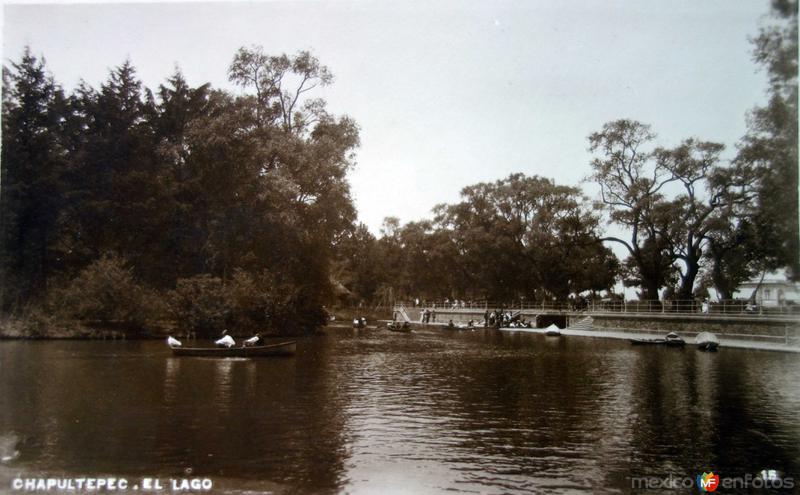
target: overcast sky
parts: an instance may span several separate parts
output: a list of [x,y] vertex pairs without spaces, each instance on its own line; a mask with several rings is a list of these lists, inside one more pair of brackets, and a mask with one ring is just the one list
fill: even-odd
[[461,187],[483,181],[493,181],[515,172],[550,177],[558,183],[576,185],[588,174],[587,136],[612,119],[631,118],[651,124],[665,146],[693,136],[725,143],[730,157],[745,129],[745,112],[765,100],[766,79],[752,61],[748,36],[754,36],[769,9],[769,0],[582,1],[458,2],[382,2],[378,1],[201,3],[6,4],[4,10],[3,61],[18,60],[25,44],[44,57],[57,80],[70,89],[82,78],[97,88],[110,70],[130,57],[145,85],[154,89],[179,66],[193,86],[207,82],[240,92],[227,81],[226,70],[239,46],[262,45],[269,54],[311,49],[334,73],[336,82],[322,93],[334,113],[350,115],[360,124],[362,142],[350,180],[360,219],[376,234],[385,216],[397,216],[404,222],[427,217],[434,204],[457,201]]

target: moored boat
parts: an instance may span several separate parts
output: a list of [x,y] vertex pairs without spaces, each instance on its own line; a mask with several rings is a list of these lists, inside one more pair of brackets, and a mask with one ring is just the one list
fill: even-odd
[[713,352],[717,350],[719,346],[719,341],[717,337],[713,333],[707,332],[700,332],[695,338],[695,342],[699,350],[704,351]]
[[387,329],[390,331],[404,333],[411,333],[411,328],[407,321],[402,324],[402,325],[397,322],[392,322],[387,325]]
[[671,332],[666,335],[665,342],[667,346],[681,347],[685,345],[685,340],[677,334],[673,332]]
[[171,347],[173,355],[178,356],[213,357],[256,357],[279,356],[292,356],[296,351],[296,341],[289,341],[280,343],[259,346],[243,347]]
[[552,336],[559,337],[562,335],[561,331],[558,326],[554,325],[556,324],[552,324],[546,328],[544,332],[546,336]]
[[678,334],[671,332],[663,338],[634,338],[629,340],[632,345],[665,345],[675,347],[681,347],[685,345],[685,341]]
[[632,345],[662,345],[666,343],[666,339],[662,338],[653,338],[649,339],[645,338],[634,338],[629,340]]

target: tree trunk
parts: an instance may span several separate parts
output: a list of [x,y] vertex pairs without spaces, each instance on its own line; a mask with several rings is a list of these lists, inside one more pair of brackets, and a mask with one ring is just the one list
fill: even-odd
[[651,280],[647,280],[642,287],[642,291],[641,295],[643,300],[654,301],[659,301],[659,291],[660,285],[656,282]]
[[693,291],[694,283],[699,271],[699,264],[693,260],[687,262],[686,271],[681,277],[681,284],[678,293],[678,298],[681,300],[693,300]]

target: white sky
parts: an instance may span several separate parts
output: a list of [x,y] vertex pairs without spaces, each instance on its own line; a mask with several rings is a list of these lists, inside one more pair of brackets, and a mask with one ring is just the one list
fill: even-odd
[[563,184],[577,185],[589,173],[588,135],[615,118],[633,118],[652,125],[664,146],[692,136],[724,143],[731,157],[736,142],[745,132],[745,112],[765,99],[766,79],[751,60],[748,36],[754,36],[769,7],[768,0],[581,1],[391,2],[376,1],[199,3],[4,4],[3,61],[17,60],[26,44],[45,57],[50,71],[68,89],[82,78],[97,88],[111,69],[130,57],[145,85],[155,90],[179,65],[192,85],[210,82],[216,87],[234,89],[227,80],[226,69],[239,46],[259,44],[270,54],[310,49],[332,70],[337,80],[322,93],[334,113],[351,115],[360,125],[362,143],[351,183],[360,218],[377,235],[384,216],[397,216],[404,222],[428,217],[434,204],[457,201],[461,187],[483,181],[492,181],[518,171],[550,177]]

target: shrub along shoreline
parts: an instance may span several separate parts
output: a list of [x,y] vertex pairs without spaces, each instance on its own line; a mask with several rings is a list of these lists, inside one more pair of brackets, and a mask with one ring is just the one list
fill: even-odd
[[235,336],[251,335],[256,332],[266,336],[311,334],[327,322],[327,314],[321,304],[309,303],[308,291],[277,279],[266,271],[256,275],[237,270],[228,281],[206,274],[178,280],[174,288],[158,289],[144,285],[135,278],[125,259],[109,253],[88,266],[73,280],[50,289],[43,300],[30,304],[20,311],[8,314],[0,322],[0,338],[49,339],[161,338],[170,335],[209,338],[217,337],[224,330]]

